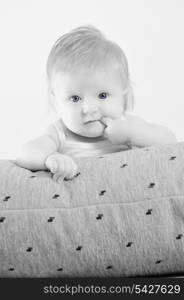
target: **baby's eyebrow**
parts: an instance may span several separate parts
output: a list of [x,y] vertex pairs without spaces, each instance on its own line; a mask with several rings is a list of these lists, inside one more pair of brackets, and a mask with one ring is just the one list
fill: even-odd
[[106,88],[108,89],[102,89],[97,92],[98,95],[102,93],[106,93],[110,95],[114,94],[114,90],[112,89]]
[[83,97],[81,93],[70,93],[72,94],[68,94],[67,98],[70,98],[74,96],[77,96],[81,98]]
[[112,92],[108,89],[101,89],[101,91],[100,89],[98,93],[104,93],[102,92],[107,93]]
[[[113,88],[105,87],[107,88],[101,87],[103,88],[98,88],[95,90],[93,92],[94,95],[99,95],[101,93],[107,93],[111,94],[115,92],[114,91]],[[65,93],[65,97],[68,98],[74,96],[78,96],[82,97],[85,96],[85,92],[81,93],[83,92],[75,90],[71,91],[70,89],[70,91],[66,91]]]
[[74,90],[75,91],[69,91],[65,93],[65,96],[70,97],[75,95],[80,96],[81,94],[81,93]]

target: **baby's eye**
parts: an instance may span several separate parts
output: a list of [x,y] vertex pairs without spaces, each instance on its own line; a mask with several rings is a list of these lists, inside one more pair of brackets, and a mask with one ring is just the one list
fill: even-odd
[[108,97],[108,93],[104,92],[103,92],[98,95],[99,99],[106,99]]
[[70,97],[70,100],[73,102],[79,102],[77,101],[81,100],[81,96],[80,98],[78,95],[74,95]]

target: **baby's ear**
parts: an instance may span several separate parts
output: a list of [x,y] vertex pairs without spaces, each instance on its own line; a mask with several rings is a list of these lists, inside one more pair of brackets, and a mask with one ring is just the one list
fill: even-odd
[[53,91],[51,90],[49,90],[48,93],[49,101],[49,105],[55,113],[56,111],[57,113],[57,105],[55,95]]
[[132,111],[134,108],[134,97],[133,93],[132,88],[128,88],[128,90],[126,94],[124,96],[124,111]]

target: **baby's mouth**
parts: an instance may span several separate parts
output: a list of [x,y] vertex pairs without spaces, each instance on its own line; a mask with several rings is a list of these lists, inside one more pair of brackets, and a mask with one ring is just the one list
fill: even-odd
[[84,125],[94,123],[100,120],[90,120],[83,123],[86,124]]
[[100,118],[99,122],[106,128],[107,126]]
[[85,125],[97,122],[100,122],[106,129],[107,125],[104,123],[103,122],[101,119],[96,119],[98,120],[91,120],[84,122]]
[[92,120],[94,121],[88,121],[84,123],[87,124],[95,122],[97,120]]

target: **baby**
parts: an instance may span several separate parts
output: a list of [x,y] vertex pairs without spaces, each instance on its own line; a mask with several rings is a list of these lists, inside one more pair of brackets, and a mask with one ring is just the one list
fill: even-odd
[[77,166],[75,162],[75,157],[94,156],[99,156],[108,153],[116,152],[128,149],[132,147],[144,147],[153,145],[174,143],[177,142],[175,136],[170,130],[163,126],[149,123],[139,117],[126,112],[133,109],[134,103],[133,93],[129,76],[127,60],[123,51],[117,44],[109,40],[98,30],[91,26],[77,28],[59,38],[54,45],[48,58],[47,69],[50,103],[56,114],[57,120],[48,127],[44,134],[24,144],[16,161],[18,165],[31,170],[50,170],[53,174],[53,179],[56,181],[60,178],[70,179],[76,175],[77,171]]

